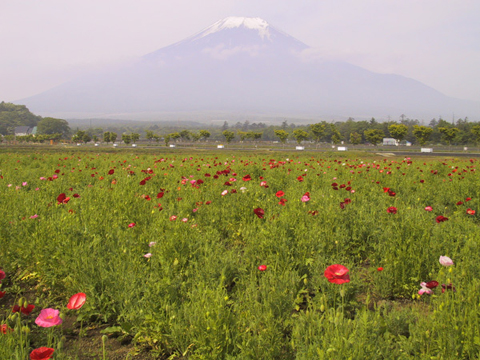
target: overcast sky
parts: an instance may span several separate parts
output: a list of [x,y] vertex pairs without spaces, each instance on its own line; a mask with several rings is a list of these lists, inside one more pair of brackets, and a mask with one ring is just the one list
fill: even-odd
[[476,0],[284,0],[97,0],[0,0],[0,101],[11,101],[34,95],[98,67],[121,63],[146,54],[181,40],[228,16],[261,17],[277,28],[295,37],[315,49],[320,55],[343,60],[379,73],[393,73],[416,79],[452,97],[480,101],[480,1]]

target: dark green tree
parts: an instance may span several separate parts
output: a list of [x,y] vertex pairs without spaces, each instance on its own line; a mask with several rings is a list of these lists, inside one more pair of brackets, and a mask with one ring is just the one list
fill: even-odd
[[275,130],[274,132],[275,136],[279,138],[280,141],[283,145],[284,146],[289,135],[289,133],[284,130]]
[[388,127],[388,131],[389,131],[391,137],[398,141],[399,143],[405,138],[408,133],[408,128],[406,125],[402,124],[393,124]]
[[350,143],[353,145],[357,145],[361,143],[362,141],[362,135],[356,132],[354,132],[350,134]]
[[378,129],[372,129],[364,131],[364,135],[367,141],[374,145],[375,146],[382,141],[385,136],[384,132],[382,130]]
[[413,128],[413,134],[421,146],[424,146],[429,139],[433,131],[433,129],[425,126],[414,125]]
[[122,140],[124,143],[128,145],[129,143],[130,145],[131,139],[131,135],[127,134],[122,134]]
[[294,137],[298,144],[299,144],[303,141],[308,139],[309,137],[308,131],[307,133],[306,131],[299,129],[295,130],[294,129],[292,136]]
[[136,143],[139,139],[140,138],[140,134],[136,133],[132,133],[131,135],[130,133],[130,136],[132,143]]
[[314,124],[311,124],[310,127],[310,131],[312,135],[312,139],[313,138],[317,145],[324,136],[325,135],[326,125],[325,123],[318,123]]
[[235,136],[235,133],[232,131],[226,130],[225,129],[222,133],[225,138],[225,139],[228,145],[234,138]]
[[66,120],[47,117],[39,121],[37,127],[37,134],[41,135],[44,134],[53,134],[60,133],[63,137],[67,138],[70,134],[70,128],[68,123]]

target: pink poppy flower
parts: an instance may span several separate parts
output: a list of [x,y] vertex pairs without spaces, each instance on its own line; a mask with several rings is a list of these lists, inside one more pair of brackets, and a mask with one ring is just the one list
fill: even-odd
[[433,211],[433,208],[430,206],[428,206],[424,208],[425,211],[429,211],[429,212]]
[[50,327],[58,325],[62,323],[63,321],[59,316],[59,310],[57,310],[50,308],[46,308],[41,311],[39,315],[36,319],[35,322],[38,326],[43,327]]
[[182,222],[186,223],[187,221],[188,223],[188,218],[182,218]]
[[149,258],[153,255],[150,253],[145,253],[147,254],[143,255],[145,258]]
[[151,242],[147,245],[149,245],[149,247],[154,247],[152,246],[156,245],[156,242]]
[[171,221],[175,221],[177,218],[177,216],[173,215],[171,216],[170,216],[169,220]]
[[302,202],[308,202],[310,199],[310,197],[306,195],[303,195],[301,199]]
[[223,196],[225,196],[228,192],[228,190],[224,190],[221,194]]
[[427,287],[427,283],[423,282],[421,283],[420,284],[421,288],[418,292],[419,295],[427,294],[430,295],[434,292],[429,288]]
[[446,267],[454,265],[453,260],[450,258],[446,256],[440,256],[439,260],[440,264]]

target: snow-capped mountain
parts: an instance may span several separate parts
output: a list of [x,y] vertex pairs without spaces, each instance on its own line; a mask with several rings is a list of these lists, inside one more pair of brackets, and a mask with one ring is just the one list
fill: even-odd
[[344,62],[306,59],[305,54],[309,48],[306,44],[276,29],[260,18],[229,17],[215,23],[202,31],[182,41],[145,55],[133,64],[120,69],[108,70],[74,80],[35,96],[17,101],[28,106],[34,112],[47,115],[60,114],[92,115],[147,112],[151,113],[174,112],[234,112],[270,114],[311,115],[329,117],[355,116],[396,117],[403,113],[409,116],[429,119],[443,113],[469,117],[480,115],[480,106],[475,103],[453,99],[415,80],[396,75],[378,74]]

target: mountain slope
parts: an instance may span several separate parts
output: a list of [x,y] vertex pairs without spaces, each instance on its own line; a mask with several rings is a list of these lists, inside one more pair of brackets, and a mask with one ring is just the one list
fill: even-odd
[[146,55],[133,64],[120,69],[105,71],[72,81],[35,96],[19,101],[35,111],[43,113],[75,113],[94,114],[185,111],[189,112],[210,111],[286,114],[308,114],[320,116],[375,116],[379,117],[404,113],[411,117],[428,118],[454,113],[459,116],[475,116],[480,114],[480,106],[476,103],[452,99],[417,81],[396,75],[377,74],[344,62],[325,61],[321,59],[306,61],[302,53],[309,47],[296,39],[276,29],[260,18],[229,17],[184,40]]

